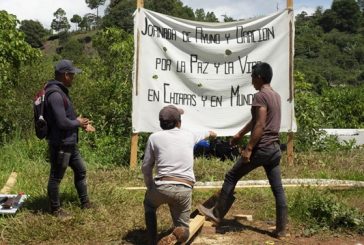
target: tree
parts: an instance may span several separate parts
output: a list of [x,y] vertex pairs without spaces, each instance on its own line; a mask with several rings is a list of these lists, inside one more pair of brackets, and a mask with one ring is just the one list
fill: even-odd
[[225,14],[221,16],[225,17],[224,18],[223,21],[226,22],[233,22],[236,20],[234,18],[230,17]]
[[204,9],[200,8],[202,9],[196,9],[195,12],[195,20],[205,22],[218,22],[218,20],[214,13],[215,12],[207,12],[207,14],[206,15]]
[[195,20],[200,21],[204,21],[206,16],[205,13],[204,9],[202,8],[200,9],[196,9],[195,12]]
[[97,18],[96,15],[95,15],[91,13],[87,13],[89,14],[85,14],[80,24],[81,29],[90,30],[91,30],[93,26],[95,26],[97,22]]
[[80,23],[82,22],[82,17],[76,14],[70,19],[71,22],[77,24],[76,29],[77,31],[77,27],[80,27]]
[[214,13],[215,12],[207,12],[205,20],[207,22],[219,22],[218,19]]
[[[37,60],[41,56],[41,52],[37,49],[32,48],[25,40],[25,34],[16,28],[19,23],[15,15],[8,14],[6,11],[0,11],[0,92],[1,96],[0,103],[0,109],[1,113],[0,120],[0,144],[2,144],[5,138],[5,136],[16,131],[16,126],[20,121],[25,121],[23,116],[19,115],[20,108],[24,108],[29,111],[28,104],[29,106],[29,101],[19,97],[15,89],[19,89],[22,93],[18,94],[24,94],[24,86],[18,86],[19,83],[18,76],[20,76],[21,69],[26,64],[31,64]],[[30,84],[28,80],[23,80],[23,84]],[[22,102],[26,101],[26,106]],[[22,104],[23,107],[18,106]],[[29,128],[29,122],[28,124],[28,130]]]
[[58,8],[56,12],[53,14],[55,18],[56,19],[53,19],[51,24],[51,28],[57,32],[62,31],[68,31],[70,27],[70,25],[66,16],[66,13],[62,8]]
[[43,26],[39,21],[29,20],[22,20],[19,29],[20,30],[25,34],[25,41],[30,44],[33,48],[39,48],[43,46],[43,38],[49,33]]
[[332,4],[331,9],[334,13],[336,15],[335,26],[338,30],[353,33],[355,33],[358,29],[360,27],[361,15],[360,9],[358,4],[357,4],[356,0],[334,0]]
[[16,29],[16,27],[19,22],[14,15],[9,14],[5,11],[0,11],[0,89],[2,85],[8,81],[11,81],[13,76],[15,76],[22,63],[26,63],[30,62],[34,59],[41,56],[40,51],[31,47],[25,40],[25,34],[22,32]]
[[104,5],[106,0],[85,0],[86,2],[86,3],[90,9],[95,9],[96,7],[97,11],[97,18],[99,17],[98,10],[99,6]]
[[[135,10],[135,0],[111,0],[109,5],[105,12],[105,16],[103,17],[102,26],[105,27],[120,27],[128,32],[132,32],[133,28],[133,14]],[[194,20],[195,18],[193,11],[190,7],[186,6],[179,0],[163,0],[165,1],[157,0],[149,0],[145,2],[145,8],[164,14],[182,18]]]
[[357,2],[359,6],[361,11],[364,11],[364,0],[357,0]]

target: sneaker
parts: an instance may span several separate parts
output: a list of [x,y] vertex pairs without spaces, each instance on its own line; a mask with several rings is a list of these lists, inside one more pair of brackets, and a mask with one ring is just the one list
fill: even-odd
[[174,245],[177,241],[177,239],[173,233],[172,233],[168,235],[162,238],[162,239],[158,241],[157,245]]
[[54,210],[50,213],[54,216],[63,220],[71,219],[72,217],[69,213],[64,210],[60,208],[55,210]]
[[216,224],[220,223],[221,219],[215,216],[213,212],[214,207],[210,208],[207,208],[202,205],[198,205],[198,207],[197,208],[200,213],[206,217],[206,219],[212,221]]

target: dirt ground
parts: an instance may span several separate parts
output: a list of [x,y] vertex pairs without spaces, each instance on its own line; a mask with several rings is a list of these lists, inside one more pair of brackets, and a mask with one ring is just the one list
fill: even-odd
[[338,236],[334,234],[316,235],[309,237],[304,237],[302,231],[294,231],[289,228],[290,236],[283,239],[277,239],[273,237],[271,232],[275,228],[267,222],[256,221],[236,220],[232,218],[224,220],[220,226],[215,228],[215,227],[204,226],[193,239],[188,243],[192,245],[242,245],[246,244],[253,245],[277,245],[282,244],[327,245],[364,245],[364,236],[356,234],[341,234]]

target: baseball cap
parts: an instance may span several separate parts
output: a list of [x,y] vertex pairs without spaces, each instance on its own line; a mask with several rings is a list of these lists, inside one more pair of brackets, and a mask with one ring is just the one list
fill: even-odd
[[159,116],[159,120],[162,121],[180,121],[181,119],[181,115],[185,113],[184,112],[183,109],[177,108],[178,107],[171,105],[170,105],[163,107],[160,111]]
[[55,71],[59,72],[60,73],[80,73],[82,70],[74,66],[72,61],[70,60],[63,59],[58,62],[55,67]]

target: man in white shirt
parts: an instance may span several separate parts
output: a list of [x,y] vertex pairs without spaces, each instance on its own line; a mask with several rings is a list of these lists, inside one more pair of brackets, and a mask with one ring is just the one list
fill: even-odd
[[[216,137],[215,133],[210,131],[195,133],[181,129],[181,115],[185,112],[181,109],[171,105],[165,107],[160,111],[159,116],[160,125],[163,130],[152,134],[148,140],[145,152],[142,168],[144,179],[147,189],[144,200],[145,218],[149,244],[153,245],[157,244],[157,222],[156,211],[159,206],[163,204],[168,204],[172,217],[173,223],[175,228],[172,233],[161,240],[159,244],[174,242],[185,242],[189,236],[189,222],[191,209],[192,189],[195,182],[195,178],[193,170],[193,149],[195,144],[201,140],[210,137]],[[153,179],[153,168],[156,167],[155,176]]]

